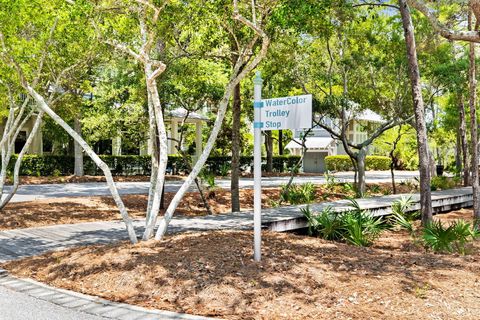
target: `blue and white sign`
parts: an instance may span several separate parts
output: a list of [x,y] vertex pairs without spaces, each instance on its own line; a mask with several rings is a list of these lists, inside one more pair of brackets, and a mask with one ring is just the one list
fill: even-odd
[[265,131],[270,130],[299,129],[312,127],[312,95],[302,95],[300,96],[295,96],[267,99],[262,99],[261,116],[261,129]]

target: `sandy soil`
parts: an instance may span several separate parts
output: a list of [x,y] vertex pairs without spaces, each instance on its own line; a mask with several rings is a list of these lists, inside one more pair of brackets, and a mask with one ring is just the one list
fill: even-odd
[[[78,248],[7,263],[2,266],[17,276],[28,277],[59,287],[99,296],[109,299],[148,307],[230,319],[478,319],[480,312],[480,243],[475,243],[470,256],[432,254],[413,244],[404,232],[387,232],[370,248],[361,248],[300,235],[264,232],[263,241],[263,259],[261,263],[252,262],[252,236],[250,232],[223,231],[170,236],[165,241],[144,243],[137,245],[126,243]],[[451,214],[441,215],[441,219],[451,219],[471,216],[471,210],[461,210]]]
[[[66,198],[45,199],[28,202],[10,203],[3,209],[0,215],[0,230],[34,227],[56,224],[117,220],[122,219],[111,197],[70,197]],[[176,212],[177,215],[191,216],[206,215],[207,212],[197,192],[191,192],[186,194]],[[229,190],[217,189],[206,192],[209,204],[214,214],[227,213],[231,211],[231,196]],[[147,204],[147,195],[129,195],[122,198],[131,216],[135,218],[144,218]],[[316,190],[316,198],[315,202],[332,201],[344,198],[346,196],[353,196],[352,191],[343,190],[342,186],[336,186],[332,189],[325,190],[325,186],[318,186]],[[262,192],[262,202],[264,208],[272,207],[280,196],[280,188],[264,188]],[[253,190],[240,189],[241,210],[253,210]],[[390,186],[382,185],[379,189],[375,188],[376,193],[371,195],[380,195]],[[166,208],[174,195],[173,193],[165,193],[165,206]],[[409,187],[400,185],[401,192],[409,192]]]

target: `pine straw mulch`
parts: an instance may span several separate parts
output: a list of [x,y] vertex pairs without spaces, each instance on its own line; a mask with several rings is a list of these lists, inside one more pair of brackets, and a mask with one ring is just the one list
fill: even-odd
[[[1,266],[16,276],[33,278],[51,285],[113,300],[153,308],[230,319],[478,319],[480,312],[480,243],[475,243],[472,254],[467,256],[434,254],[412,244],[407,234],[400,232],[385,232],[373,247],[362,248],[300,235],[267,232],[263,233],[263,259],[261,263],[252,262],[252,233],[244,231],[219,231],[215,232],[173,235],[160,242],[150,242],[133,245],[125,242],[116,244],[82,247],[6,263]],[[442,220],[470,216],[471,210],[462,210],[442,216]]]
[[[0,230],[36,227],[48,225],[100,221],[120,220],[121,217],[112,197],[77,197],[44,199],[26,202],[10,203],[0,212]],[[199,194],[195,192],[190,192],[185,195],[176,211],[176,215],[195,216],[206,215],[207,213]],[[131,217],[136,218],[145,218],[148,195],[124,195],[122,199]],[[222,213],[227,213],[231,211],[230,193],[226,190],[216,190],[208,200],[213,212],[217,214]],[[253,209],[253,190],[240,190],[242,209]],[[271,197],[278,197],[280,188],[264,189],[262,196],[265,208],[269,206]],[[175,193],[165,193],[165,207],[167,207]],[[162,215],[164,210],[160,210]]]
[[[82,176],[69,175],[67,176],[42,176],[38,177],[34,176],[20,176],[20,185],[27,185],[50,184],[75,183],[102,182],[106,182],[106,178],[103,176],[92,176],[88,175]],[[135,176],[113,176],[114,181],[119,182],[146,182],[150,181],[150,176],[143,176],[141,175]],[[180,181],[185,179],[185,176],[179,175],[166,175],[166,181]],[[7,178],[7,184],[12,184],[11,178]]]
[[[35,227],[58,224],[65,224],[85,222],[118,220],[122,219],[115,204],[111,197],[66,197],[62,198],[43,199],[28,202],[10,203],[0,212],[0,230],[4,230]],[[176,215],[193,216],[199,216],[208,214],[198,192],[190,192],[185,195],[176,211]],[[231,195],[229,190],[218,189],[206,192],[209,204],[214,214],[231,213]],[[147,195],[127,195],[122,198],[132,218],[144,218],[147,204]],[[353,196],[353,193],[346,193],[339,184],[332,189],[326,190],[325,186],[316,186],[316,202],[332,201],[344,198],[348,196]],[[263,188],[262,193],[262,207],[268,208],[273,206],[280,196],[280,188]],[[253,189],[240,189],[241,210],[253,210]],[[384,190],[389,188],[389,184],[382,184],[374,195],[380,195]],[[166,208],[174,195],[173,193],[165,193],[165,206]],[[399,185],[400,192],[410,192],[409,186]]]
[[[9,203],[0,214],[0,230],[4,230],[44,226],[48,225],[100,221],[121,220],[119,212],[112,198],[103,196],[101,197],[72,197],[44,199],[27,202]],[[199,216],[208,214],[198,192],[190,192],[185,195],[176,211],[176,215],[193,216]],[[227,213],[231,211],[231,195],[229,190],[217,189],[205,193],[213,213],[216,214]],[[147,195],[127,195],[122,198],[132,218],[144,218],[147,202]],[[325,186],[316,186],[316,202],[331,201],[342,199],[353,194],[345,191],[339,185],[327,190]],[[279,198],[281,188],[262,188],[262,207],[267,208],[272,207]],[[253,189],[240,189],[241,210],[253,210]],[[381,195],[383,191],[389,188],[389,184],[380,184],[380,189],[371,195]],[[165,206],[166,208],[174,195],[173,193],[165,193]],[[400,192],[407,192],[411,191],[408,186],[399,184]]]

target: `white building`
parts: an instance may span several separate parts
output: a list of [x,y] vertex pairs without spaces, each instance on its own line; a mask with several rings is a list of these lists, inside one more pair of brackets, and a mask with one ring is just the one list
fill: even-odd
[[[324,129],[320,127],[314,127],[309,133],[305,141],[307,149],[303,162],[303,172],[322,173],[326,171],[325,157],[331,155],[341,155],[346,153],[341,142],[333,137]],[[350,118],[347,133],[347,139],[351,142],[356,143],[360,143],[367,139],[369,129],[378,125],[384,122],[381,116],[370,110],[366,110],[346,118]],[[297,130],[293,131],[294,138],[285,147],[294,155],[301,155],[302,151],[301,141],[305,131],[303,130]],[[328,119],[323,121],[330,127],[335,127],[335,121]],[[368,153],[372,153],[371,149]]]
[[[207,117],[195,112],[188,112],[183,108],[178,108],[166,112],[165,117],[165,121],[167,130],[168,144],[168,154],[178,154],[177,148],[179,136],[179,128],[184,120],[185,124],[195,126],[195,158],[199,157],[203,150],[202,132],[203,124],[208,121]],[[34,117],[27,121],[20,131],[15,142],[14,153],[19,153],[25,144],[26,140],[32,129],[36,118]],[[38,130],[26,154],[41,154],[51,152],[48,149],[44,150],[43,135],[42,130]],[[111,155],[122,155],[122,141],[121,134],[111,140]],[[151,154],[151,150],[148,149],[148,139],[146,138],[144,142],[139,145],[139,154],[144,155]],[[5,127],[6,119],[0,120],[0,135],[2,135]],[[106,141],[110,146],[110,142]]]

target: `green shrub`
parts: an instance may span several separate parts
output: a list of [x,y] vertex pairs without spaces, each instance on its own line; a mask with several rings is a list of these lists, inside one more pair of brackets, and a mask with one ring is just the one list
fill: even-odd
[[376,238],[377,238],[386,227],[381,217],[374,217],[370,211],[362,209],[355,199],[349,199],[351,210],[350,210],[342,216],[343,223],[346,231],[345,236],[346,241],[354,245],[361,246],[370,246]]
[[330,206],[326,208],[317,214],[312,214],[309,207],[302,210],[305,217],[306,217],[310,234],[313,234],[328,240],[341,240],[353,245],[362,246],[369,246],[381,233],[385,229],[385,225],[382,219],[374,217],[369,211],[361,209],[356,201],[351,199],[351,210],[343,213],[335,213]]
[[[20,174],[21,175],[33,176],[38,175],[44,176],[61,175],[72,175],[74,172],[74,156],[50,155],[25,155],[23,159]],[[100,158],[108,165],[111,170],[113,175],[149,175],[151,170],[151,155],[122,155],[118,156],[108,155],[100,155]],[[231,156],[213,156],[208,159],[205,166],[207,170],[217,175],[224,173],[227,167],[229,168],[231,164]],[[286,156],[273,156],[274,169],[279,172],[287,171],[294,167],[301,157],[288,155]],[[181,155],[169,155],[167,167],[178,173],[183,171],[188,172],[189,169]],[[84,170],[86,175],[104,175],[101,171],[89,157],[84,157]],[[253,157],[249,156],[242,156],[240,159],[241,168],[245,169],[253,167]],[[8,168],[12,172],[17,156],[13,155]]]
[[[326,167],[327,171],[350,171],[354,170],[352,162],[348,155],[335,155],[325,157]],[[389,170],[390,168],[391,158],[384,156],[367,156],[365,160],[365,166],[366,170]]]
[[[274,172],[287,172],[291,170],[296,164],[299,160],[301,156],[285,155],[279,156],[273,156],[272,160],[273,168]],[[206,165],[208,170],[216,174],[221,174],[222,170],[222,167],[227,166],[225,165],[231,166],[231,156],[213,156],[207,160]],[[253,169],[253,156],[240,156],[240,168],[244,171],[249,169]],[[263,156],[262,160],[264,163],[267,159]],[[265,163],[262,167],[262,170],[265,170]]]
[[315,186],[311,182],[303,184],[294,184],[290,185],[289,189],[286,191],[287,185],[282,186],[281,197],[282,201],[286,201],[293,205],[298,204],[304,204],[313,202],[315,200],[316,192]]
[[309,205],[305,208],[300,209],[304,215],[307,219],[308,223],[308,230],[310,235],[316,234],[317,235],[324,239],[331,240],[338,240],[342,239],[343,229],[343,225],[342,221],[338,216],[332,209],[332,207],[327,207],[317,214],[316,215],[312,214]]
[[419,215],[418,211],[413,212],[408,212],[414,202],[411,196],[407,197],[403,197],[400,199],[393,202],[391,207],[393,212],[389,218],[390,223],[400,227],[407,230],[414,239],[416,238],[413,222]]
[[381,189],[382,188],[378,185],[375,184],[368,187],[368,188],[370,192],[375,193],[380,193]]
[[455,221],[447,227],[443,225],[441,221],[435,220],[425,226],[423,230],[423,240],[426,247],[436,252],[458,252],[462,254],[466,254],[466,244],[474,240],[479,237],[478,231],[468,223],[462,220]]
[[363,210],[357,211],[349,212],[343,215],[342,219],[345,230],[344,239],[349,243],[358,246],[367,246],[371,245],[374,241],[380,235],[384,228],[383,222],[381,218],[375,218],[370,212]]
[[365,162],[366,170],[390,170],[391,159],[389,157],[383,156],[367,156]]
[[220,166],[220,170],[219,172],[220,176],[222,176],[224,177],[228,175],[231,169],[231,164],[229,163],[224,163]]
[[355,188],[352,183],[346,182],[348,183],[345,183],[341,185],[342,187],[342,191],[343,193],[349,195],[347,194],[353,193],[355,192]]
[[61,171],[57,169],[55,169],[52,174],[52,176],[57,177],[61,176]]
[[431,190],[433,191],[440,190],[444,190],[454,188],[456,184],[454,180],[449,178],[445,176],[433,176],[431,180]]
[[325,157],[326,169],[329,171],[349,171],[353,170],[353,165],[349,156],[347,155],[335,155],[331,156],[327,156]]
[[[300,160],[300,156],[290,155],[281,155],[277,156],[273,156],[272,160],[273,166],[274,171],[279,172],[288,172],[292,170],[298,162]],[[252,164],[253,162],[253,157],[252,159]]]
[[199,175],[199,177],[202,183],[208,185],[206,186],[210,189],[212,189],[216,188],[215,174],[207,170],[202,170]]

